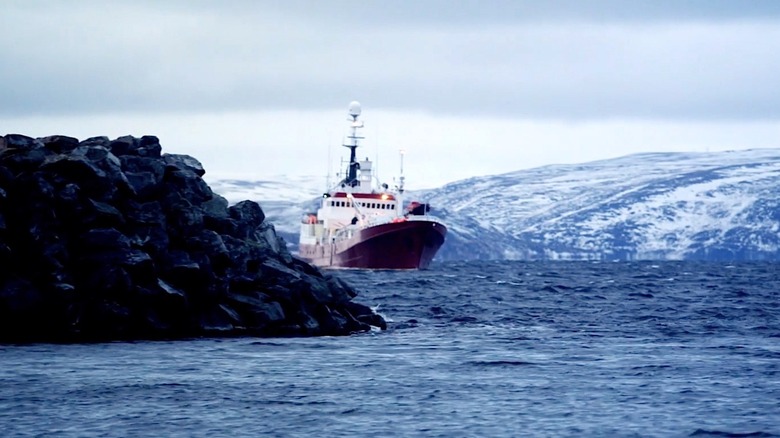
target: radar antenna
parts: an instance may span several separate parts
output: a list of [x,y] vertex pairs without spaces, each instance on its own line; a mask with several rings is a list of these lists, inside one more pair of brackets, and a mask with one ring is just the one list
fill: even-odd
[[347,175],[343,182],[345,184],[354,188],[358,183],[357,172],[360,166],[356,159],[356,148],[359,146],[358,141],[364,139],[364,137],[358,135],[358,129],[363,128],[363,122],[357,120],[362,111],[360,103],[356,101],[352,101],[349,105],[348,111],[351,118],[346,119],[351,122],[350,127],[351,131],[349,136],[347,138],[351,141],[347,144],[342,145],[350,149],[350,157],[347,171]]

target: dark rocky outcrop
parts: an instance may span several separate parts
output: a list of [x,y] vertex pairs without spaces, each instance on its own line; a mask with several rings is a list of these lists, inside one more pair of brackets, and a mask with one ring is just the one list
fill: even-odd
[[64,136],[37,138],[13,134],[0,137],[0,342],[51,341],[90,341],[208,336],[291,336],[342,335],[369,330],[370,326],[385,327],[385,322],[368,307],[352,301],[357,292],[348,284],[292,256],[256,202],[246,201],[230,206],[203,181],[204,169],[196,159],[185,155],[163,154],[157,137],[95,137],[82,141]]

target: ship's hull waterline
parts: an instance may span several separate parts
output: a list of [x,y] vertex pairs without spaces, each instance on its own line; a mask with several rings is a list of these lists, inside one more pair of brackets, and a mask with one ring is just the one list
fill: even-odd
[[399,222],[393,222],[355,230],[354,234],[351,238],[324,245],[312,245],[302,244],[299,248],[299,255],[316,266],[326,268],[396,269],[426,269],[443,243],[448,229],[442,224],[431,220],[410,220]]

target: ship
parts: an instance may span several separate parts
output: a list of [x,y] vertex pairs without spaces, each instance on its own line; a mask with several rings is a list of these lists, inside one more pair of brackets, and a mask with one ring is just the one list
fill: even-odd
[[316,212],[310,212],[302,214],[298,256],[316,266],[325,268],[392,269],[427,269],[444,242],[448,230],[441,221],[430,215],[431,206],[423,202],[413,201],[406,203],[404,199],[403,151],[401,151],[401,170],[397,185],[377,184],[372,163],[368,158],[357,161],[357,149],[362,138],[358,131],[365,126],[359,118],[362,111],[360,103],[353,100],[348,107],[350,132],[345,145],[351,152],[342,179],[323,194]]

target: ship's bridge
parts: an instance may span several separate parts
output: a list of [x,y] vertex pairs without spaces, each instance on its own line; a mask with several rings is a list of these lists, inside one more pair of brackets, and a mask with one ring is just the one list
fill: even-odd
[[384,218],[388,220],[398,216],[398,205],[396,197],[390,193],[363,193],[338,191],[323,197],[321,208],[318,212],[318,217],[324,220],[324,226],[329,229],[352,225],[363,225]]

